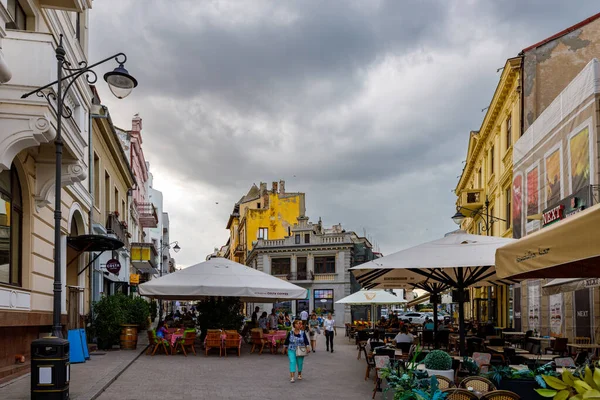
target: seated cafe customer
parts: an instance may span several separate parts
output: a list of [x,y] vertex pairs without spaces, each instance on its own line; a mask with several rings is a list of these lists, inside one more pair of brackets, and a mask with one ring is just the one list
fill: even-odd
[[434,328],[434,324],[432,319],[427,318],[424,324],[424,330],[433,330]]
[[413,343],[414,339],[414,337],[412,334],[408,333],[408,331],[406,327],[402,327],[401,331],[396,336],[393,340],[397,343]]

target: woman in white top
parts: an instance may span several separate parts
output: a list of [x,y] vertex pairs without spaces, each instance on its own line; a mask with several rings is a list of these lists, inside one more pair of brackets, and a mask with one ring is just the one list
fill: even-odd
[[329,313],[323,324],[325,333],[327,352],[331,347],[331,351],[333,354],[333,340],[334,334],[337,335],[336,329],[335,326],[335,321],[332,317],[332,313]]

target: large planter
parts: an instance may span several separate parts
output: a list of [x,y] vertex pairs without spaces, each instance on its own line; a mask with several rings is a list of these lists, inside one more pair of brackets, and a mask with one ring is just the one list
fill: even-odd
[[499,385],[498,389],[503,390],[507,390],[515,393],[519,395],[522,399],[541,400],[545,398],[539,394],[533,389],[539,388],[539,386],[534,380],[522,379],[503,379]]
[[443,376],[451,380],[452,381],[454,381],[455,375],[454,377],[455,372],[453,369],[445,370],[434,370],[425,368],[425,369],[430,377],[434,375]]
[[137,346],[138,333],[138,329],[137,325],[129,324],[122,324],[120,339],[120,348],[124,350],[135,350]]

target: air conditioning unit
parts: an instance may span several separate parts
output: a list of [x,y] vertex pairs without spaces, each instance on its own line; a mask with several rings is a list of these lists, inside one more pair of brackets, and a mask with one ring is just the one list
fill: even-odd
[[[466,208],[470,210],[476,211],[482,207],[483,207],[485,199],[483,189],[466,189],[461,192],[461,206]],[[463,214],[467,215],[468,211],[462,209]]]

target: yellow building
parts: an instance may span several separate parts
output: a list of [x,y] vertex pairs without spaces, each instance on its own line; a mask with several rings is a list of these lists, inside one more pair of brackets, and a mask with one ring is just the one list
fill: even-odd
[[[467,218],[461,223],[461,229],[469,233],[495,236],[512,237],[512,217],[511,213],[512,195],[511,191],[513,166],[512,145],[521,137],[521,107],[520,102],[521,80],[521,60],[518,56],[507,60],[492,100],[479,130],[470,133],[466,162],[455,191],[457,198],[456,206]],[[508,312],[511,299],[509,286],[471,289],[471,303],[465,315],[475,321],[486,322],[493,319],[497,326],[508,327],[511,323],[511,317]]]
[[305,193],[285,193],[285,180],[278,183],[273,181],[271,190],[267,190],[266,183],[260,183],[260,187],[253,185],[247,194],[240,199],[235,205],[226,227],[230,232],[228,243],[225,247],[224,252],[225,257],[245,265],[247,256],[259,239],[270,240],[282,239],[291,235],[291,229],[298,218],[305,215]]

